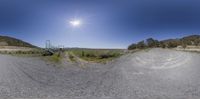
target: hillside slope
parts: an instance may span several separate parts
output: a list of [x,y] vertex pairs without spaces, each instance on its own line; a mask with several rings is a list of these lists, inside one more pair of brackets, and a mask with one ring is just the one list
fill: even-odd
[[159,41],[152,38],[149,38],[145,40],[143,40],[137,43],[132,43],[134,44],[129,45],[128,49],[131,49],[129,50],[138,48],[141,49],[146,48],[150,48],[154,47],[153,48],[157,47],[170,48],[174,48],[178,46],[183,46],[185,48],[187,46],[200,46],[200,35],[189,35],[191,36],[186,36],[181,38],[171,39],[163,40]]
[[0,46],[12,46],[23,47],[27,47],[34,48],[37,47],[33,45],[24,41],[22,41],[22,40],[11,37],[5,36],[0,36]]

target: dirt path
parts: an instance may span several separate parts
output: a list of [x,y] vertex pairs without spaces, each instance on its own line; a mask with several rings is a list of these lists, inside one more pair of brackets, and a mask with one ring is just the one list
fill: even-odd
[[126,55],[112,62],[105,65],[101,64],[87,64],[89,68],[81,68],[75,64],[66,64],[69,66],[61,67],[52,65],[43,61],[39,58],[23,57],[17,57],[4,55],[0,55],[0,98],[48,98],[52,99],[56,98],[79,99],[199,99],[200,95],[200,60],[200,54],[191,53],[187,52],[181,52],[172,50],[158,49],[152,49],[148,51],[141,51],[131,54]]

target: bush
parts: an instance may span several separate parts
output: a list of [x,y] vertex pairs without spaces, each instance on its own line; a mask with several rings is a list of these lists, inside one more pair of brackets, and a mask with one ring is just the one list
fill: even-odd
[[82,55],[83,58],[85,55],[84,51],[83,50],[81,55]]
[[113,50],[107,49],[71,49],[73,50],[69,51],[69,53],[73,53],[74,55],[79,57],[87,61],[100,62],[105,62],[111,60],[120,56],[122,54],[119,54],[125,52],[122,50],[115,50],[111,49]]
[[62,57],[59,56],[57,52],[55,55],[54,53],[51,57],[50,55],[52,61],[56,62],[60,62],[62,58]]
[[86,53],[86,55],[84,56],[89,57],[97,57],[92,53]]
[[137,48],[137,44],[130,44],[132,45],[128,46],[128,50],[136,49]]
[[111,55],[107,54],[102,54],[98,56],[100,57],[98,58],[102,59],[111,57]]

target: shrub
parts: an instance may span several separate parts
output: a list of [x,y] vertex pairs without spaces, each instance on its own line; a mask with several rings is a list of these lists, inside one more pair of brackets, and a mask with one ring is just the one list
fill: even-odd
[[130,44],[132,45],[128,46],[128,50],[136,49],[137,48],[137,44]]
[[86,55],[84,56],[89,57],[97,57],[93,54],[95,53],[86,53]]
[[84,51],[83,50],[81,56],[84,57],[85,55]]
[[102,59],[111,57],[111,55],[107,54],[102,54],[98,56],[100,57],[98,58]]

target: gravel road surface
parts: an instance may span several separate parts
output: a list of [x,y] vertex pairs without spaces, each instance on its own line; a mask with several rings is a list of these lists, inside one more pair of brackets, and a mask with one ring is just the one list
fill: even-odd
[[93,64],[88,63],[86,67],[82,68],[77,65],[79,64],[64,63],[65,66],[55,65],[42,60],[41,58],[31,57],[21,57],[4,55],[0,55],[0,98],[6,98],[10,99],[15,98],[32,98],[65,99],[200,99],[200,54],[194,53],[184,52],[165,49],[152,49],[150,50],[141,51],[131,54],[125,55],[120,58],[105,65],[101,64]]

